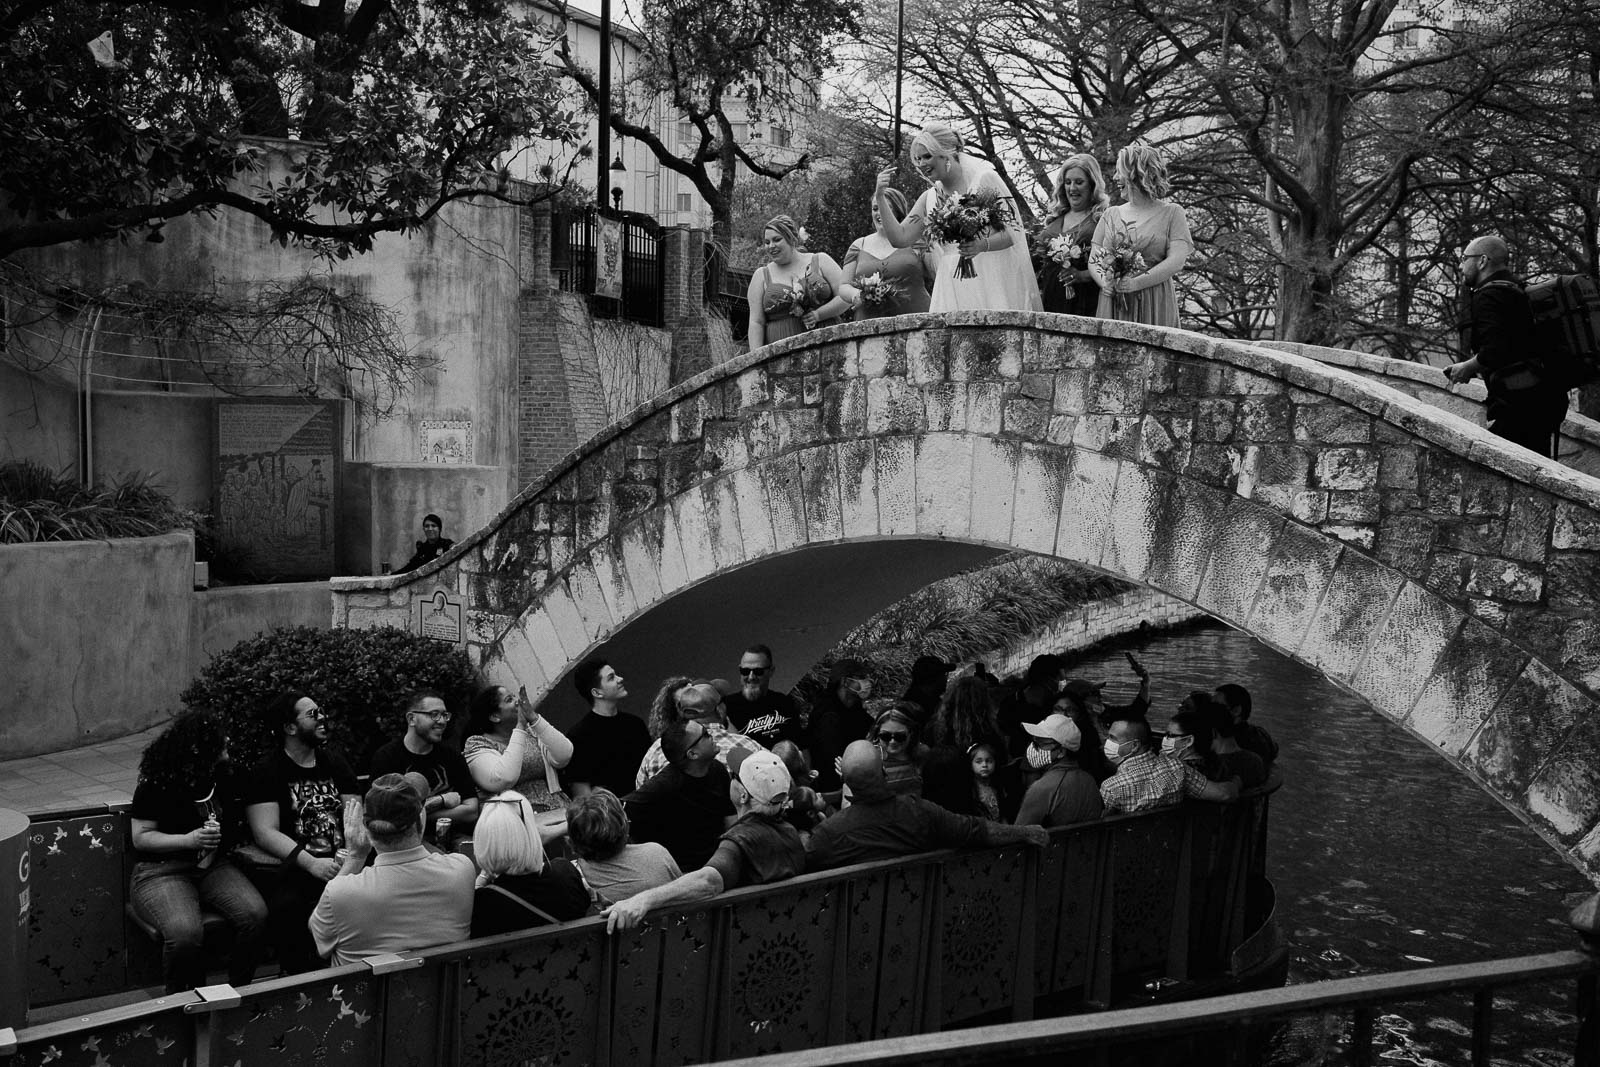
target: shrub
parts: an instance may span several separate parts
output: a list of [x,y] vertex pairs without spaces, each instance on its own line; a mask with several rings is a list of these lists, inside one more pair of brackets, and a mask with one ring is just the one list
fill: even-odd
[[405,731],[400,701],[414,689],[437,689],[463,725],[466,706],[477,686],[477,674],[466,654],[448,645],[395,628],[326,630],[309,627],[286,627],[255,636],[214,657],[181,697],[185,707],[212,710],[230,722],[230,753],[236,767],[248,767],[282,744],[279,724],[267,720],[267,704],[282,690],[301,690],[329,713],[330,741],[348,757],[358,772],[364,772],[373,750]]
[[195,526],[198,516],[178,506],[166,493],[150,482],[149,475],[133,473],[111,483],[86,487],[70,475],[54,473],[32,459],[0,463],[0,543],[90,540],[150,536]]

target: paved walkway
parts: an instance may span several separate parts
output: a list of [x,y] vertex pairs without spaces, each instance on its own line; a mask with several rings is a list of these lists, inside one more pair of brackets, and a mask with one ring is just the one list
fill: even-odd
[[9,808],[30,816],[95,805],[131,802],[139,759],[144,749],[162,728],[158,726],[138,734],[81,748],[34,757],[0,762],[0,808]]

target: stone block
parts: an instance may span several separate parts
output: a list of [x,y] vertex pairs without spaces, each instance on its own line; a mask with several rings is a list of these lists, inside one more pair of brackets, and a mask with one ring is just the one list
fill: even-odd
[[1020,381],[1019,394],[1027,398],[1048,402],[1052,400],[1054,388],[1054,379],[1052,375],[1033,372],[1023,374]]
[[964,329],[951,332],[949,363],[949,378],[954,381],[970,381],[1016,379],[1020,377],[1022,369],[1022,341],[1020,332],[1012,330],[1001,331],[990,329],[975,330]]
[[1374,490],[1378,488],[1379,459],[1375,449],[1355,447],[1339,447],[1320,450],[1316,455],[1313,470],[1313,483],[1323,488],[1338,490]]
[[971,510],[967,525],[971,536],[986,543],[1010,546],[1016,500],[1018,469],[1021,452],[1021,443],[976,437],[972,442],[971,493]]
[[1434,543],[1441,548],[1459,552],[1483,555],[1499,555],[1504,528],[1502,523],[1494,521],[1473,521],[1465,518],[1457,519],[1442,520],[1437,524]]
[[1600,817],[1600,713],[1600,707],[1579,696],[1582,708],[1578,724],[1557,747],[1536,774],[1528,789],[1526,804],[1529,813],[1548,826],[1566,843],[1574,843]]
[[1106,453],[1117,458],[1139,460],[1139,442],[1142,419],[1131,415],[1090,414],[1078,417],[1074,427],[1073,445],[1079,449]]
[[1351,680],[1351,687],[1383,714],[1400,722],[1409,712],[1465,618],[1464,614],[1414,581],[1407,581],[1398,593],[1385,621],[1370,646],[1369,653]]
[[698,486],[674,497],[670,502],[673,524],[677,534],[685,568],[686,583],[696,582],[716,572],[717,563],[706,511],[706,499]]
[[918,331],[905,336],[906,375],[911,385],[924,386],[944,381],[947,377],[944,346],[937,343],[930,343],[929,331]]
[[1489,557],[1469,558],[1466,573],[1465,591],[1473,595],[1505,601],[1530,603],[1539,601],[1544,587],[1544,578],[1539,572],[1517,562]]
[[1559,551],[1552,554],[1545,571],[1545,583],[1548,593],[1547,603],[1552,610],[1573,612],[1582,617],[1593,617],[1600,614],[1600,553],[1580,551]]
[[820,374],[807,374],[802,377],[801,401],[806,407],[821,405],[824,380]]
[[879,437],[875,442],[875,467],[879,512],[879,532],[886,536],[914,534],[917,529],[916,453],[915,437]]
[[924,411],[924,424],[929,432],[963,432],[967,427],[968,386],[964,383],[940,382],[917,390],[921,395]]
[[1055,376],[1053,410],[1060,414],[1080,415],[1089,412],[1092,372],[1087,368],[1070,368],[1062,371]]
[[822,400],[823,426],[828,436],[835,439],[857,437],[867,433],[867,382],[857,377],[842,381],[830,383],[824,387]]
[[1196,443],[1189,451],[1188,459],[1181,471],[1189,477],[1208,484],[1233,490],[1238,484],[1238,478],[1245,456],[1241,451],[1225,445],[1207,445]]
[[873,444],[869,439],[840,442],[835,448],[840,504],[841,533],[846,538],[863,538],[878,535],[878,506]]
[[1194,441],[1208,443],[1223,443],[1230,440],[1235,430],[1237,402],[1232,398],[1203,399],[1194,405],[1193,427]]
[[540,606],[552,623],[568,663],[574,662],[582,657],[589,644],[587,629],[565,581],[559,578],[547,583]]
[[974,439],[965,435],[943,434],[928,434],[918,438],[915,461],[916,497],[916,532],[921,535],[960,538],[968,535],[972,504],[972,472]]
[[1214,544],[1222,537],[1229,497],[1225,492],[1185,478],[1167,479],[1154,521],[1154,528],[1161,532],[1155,542],[1146,576],[1150,584],[1184,600],[1193,600],[1196,596]]
[[1416,490],[1418,481],[1419,449],[1408,445],[1384,447],[1380,452],[1379,485],[1384,489],[1393,489]]
[[1073,416],[1054,415],[1051,419],[1046,432],[1047,439],[1050,444],[1060,446],[1070,446],[1075,432],[1077,419]]
[[771,508],[768,503],[765,483],[754,468],[746,468],[731,473],[730,480],[738,512],[738,524],[746,560],[753,560],[773,552],[776,542]]
[[1551,499],[1540,493],[1520,489],[1510,497],[1500,553],[1507,558],[1537,565],[1543,564],[1552,541],[1552,514],[1556,509]]
[[806,538],[809,543],[836,541],[843,537],[838,465],[836,456],[832,447],[825,446],[801,451],[795,457],[799,468],[802,500],[805,508]]
[[1297,408],[1294,413],[1293,435],[1295,440],[1323,445],[1352,445],[1369,443],[1372,439],[1372,419],[1364,412],[1338,404],[1307,404]]
[[749,465],[750,452],[740,421],[718,420],[704,424],[703,434],[705,463],[707,471],[718,472],[741,469]]
[[1004,400],[1002,431],[1006,434],[1037,441],[1044,439],[1047,433],[1050,416],[1049,406],[1046,402],[1024,397],[1011,397]]
[[1275,543],[1285,525],[1283,518],[1270,510],[1234,497],[1219,522],[1220,533],[1211,550],[1195,602],[1196,606],[1219,618],[1237,625],[1244,624],[1267,569]]
[[1125,415],[1143,413],[1145,390],[1142,377],[1129,377],[1125,372],[1110,368],[1103,368],[1095,374],[1089,404],[1089,412]]
[[[1570,501],[1560,500],[1554,504],[1554,526],[1551,542],[1555,549],[1572,549],[1600,550],[1600,514],[1594,508],[1580,505]],[[1518,504],[1527,511],[1533,510],[1530,498],[1532,492],[1523,488],[1513,505],[1512,516],[1516,517]],[[1538,498],[1540,503],[1546,503],[1542,498]]]
[[1284,527],[1277,540],[1248,616],[1247,630],[1283,649],[1295,649],[1301,645],[1331,579],[1342,549],[1336,542],[1291,524]]
[[620,536],[614,536],[609,542],[592,550],[587,558],[595,573],[606,607],[615,627],[619,627],[639,613],[641,607],[628,579],[626,570],[622,563]]
[[1426,564],[1432,544],[1434,524],[1425,517],[1408,514],[1386,514],[1379,524],[1373,551],[1379,560],[1403,573],[1417,574]]
[[699,440],[704,422],[701,405],[697,396],[691,396],[678,401],[670,408],[669,439],[673,444]]
[[783,552],[806,543],[804,488],[798,463],[794,455],[787,455],[769,461],[756,468],[768,501],[773,531],[773,551]]
[[925,427],[921,396],[902,378],[878,378],[868,380],[867,393],[867,433],[875,435],[889,433],[918,433]]
[[1354,491],[1336,491],[1328,494],[1328,520],[1337,522],[1376,523],[1381,519],[1381,497],[1376,491],[1352,490]]
[[1100,564],[1111,525],[1116,479],[1121,464],[1114,459],[1092,452],[1079,451],[1070,454],[1070,465],[1066,473],[1056,535],[1055,556],[1093,566]]
[[[1176,434],[1160,419],[1153,415],[1147,415],[1140,421],[1140,454],[1146,464],[1170,471],[1178,471],[1187,467],[1189,440]],[[1188,431],[1186,422],[1179,431]]]
[[1019,450],[1016,469],[1011,541],[1016,548],[1047,554],[1054,552],[1064,488],[1071,463],[1069,458],[1057,449],[1049,449],[1023,444]]
[[1529,663],[1529,657],[1508,643],[1502,635],[1481,621],[1470,619],[1465,622],[1435,666],[1405,724],[1451,756],[1459,756]]
[[864,377],[873,378],[882,377],[889,373],[891,337],[884,335],[861,338],[857,343],[858,373]]
[[587,553],[573,564],[566,577],[568,590],[580,617],[586,641],[591,644],[604,640],[615,625],[605,598],[600,577],[594,568],[591,557]]
[[1108,571],[1142,584],[1151,565],[1158,541],[1167,533],[1157,523],[1168,476],[1161,472],[1152,472],[1138,464],[1124,463],[1117,477],[1111,511],[1110,527],[1101,565]]
[[570,660],[561,643],[560,636],[555,623],[547,613],[539,608],[534,608],[525,614],[520,621],[520,627],[526,637],[533,659],[533,663],[546,679],[562,677]]
[[663,536],[661,511],[651,511],[641,516],[621,532],[620,553],[622,565],[627,575],[629,585],[637,597],[640,609],[647,610],[662,599],[661,579],[660,575]]
[[815,444],[822,440],[823,434],[820,410],[812,408],[778,410],[772,413],[778,452],[785,453],[803,447]]
[[1281,395],[1269,396],[1246,396],[1237,403],[1234,442],[1241,444],[1255,444],[1271,442],[1288,442],[1293,440],[1292,425],[1293,408],[1287,397]]
[[1465,468],[1462,473],[1463,513],[1471,517],[1502,517],[1506,515],[1508,504],[1508,482],[1504,475],[1473,465]]
[[1223,372],[1219,392],[1243,396],[1272,396],[1286,393],[1289,389],[1287,383],[1280,379],[1267,374],[1243,368],[1228,368]]
[[802,402],[803,383],[799,376],[791,375],[772,374],[769,379],[771,384],[772,398],[774,406],[782,408],[799,406]]
[[[624,522],[629,521],[648,512],[657,503],[658,493],[655,485],[628,483],[616,486],[614,496],[616,508],[616,522]],[[547,554],[548,548],[548,540],[543,545]]]
[[1340,553],[1320,604],[1314,612],[1298,651],[1299,658],[1337,681],[1348,681],[1364,658],[1370,643],[1379,631],[1405,579],[1362,553],[1346,550]]
[[742,411],[770,404],[772,399],[771,388],[766,369],[759,364],[740,373],[737,377],[737,408]]
[[670,497],[677,495],[701,478],[702,472],[700,468],[701,452],[697,444],[670,445],[663,450],[660,462],[660,477],[663,496]]
[[709,546],[718,570],[729,569],[745,560],[745,547],[739,516],[739,505],[735,484],[732,478],[725,476],[703,483],[698,489],[702,498],[702,509]]
[[966,429],[973,434],[999,435],[1002,431],[1003,423],[1003,406],[1005,398],[1005,386],[1002,382],[976,381],[966,385],[967,398]]
[[1342,524],[1323,524],[1319,526],[1321,532],[1346,544],[1370,552],[1374,546],[1376,533],[1373,527]]
[[506,669],[516,680],[519,685],[528,685],[531,699],[533,691],[548,690],[550,683],[525,629],[524,620],[519,620],[518,624],[508,629],[500,639],[498,660],[504,663]]

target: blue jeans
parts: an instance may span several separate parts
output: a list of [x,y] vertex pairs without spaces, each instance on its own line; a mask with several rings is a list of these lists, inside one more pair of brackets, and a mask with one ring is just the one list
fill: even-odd
[[139,916],[157,928],[163,940],[163,968],[167,992],[180,992],[205,983],[201,903],[225,918],[236,933],[228,974],[230,983],[243,986],[251,981],[263,953],[267,908],[260,894],[238,868],[219,856],[208,869],[198,868],[192,860],[182,859],[136,863],[131,880],[130,898]]

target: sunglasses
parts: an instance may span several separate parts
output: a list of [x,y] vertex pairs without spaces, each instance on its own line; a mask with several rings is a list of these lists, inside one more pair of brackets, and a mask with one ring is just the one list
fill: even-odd
[[890,744],[907,742],[910,736],[908,732],[892,731],[880,731],[878,734],[879,739]]
[[743,676],[759,676],[765,674],[770,669],[765,667],[759,668],[749,668],[739,667],[739,673]]

